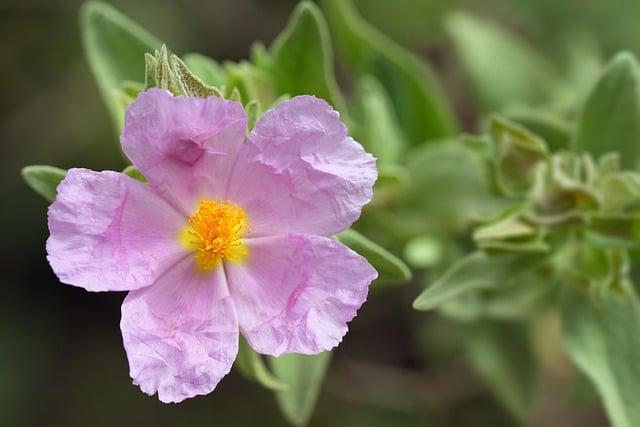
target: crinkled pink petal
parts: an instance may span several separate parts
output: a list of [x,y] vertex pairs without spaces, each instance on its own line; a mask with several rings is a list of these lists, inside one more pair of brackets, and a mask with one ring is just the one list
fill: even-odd
[[266,113],[258,123],[240,153],[230,181],[228,197],[247,210],[252,225],[251,236],[264,236],[295,232],[301,232],[329,236],[348,228],[360,215],[362,207],[372,199],[372,187],[377,177],[374,158],[363,150],[360,144],[347,136],[347,127],[340,121],[339,114],[324,101],[310,96],[300,96],[287,101]]
[[241,331],[253,349],[262,354],[278,355],[291,352],[307,354],[314,354],[337,346],[347,331],[347,324],[354,316],[367,297],[369,284],[377,277],[377,273],[365,259],[340,243],[328,238],[304,234],[289,234],[271,237],[247,239],[249,258],[242,264],[225,263],[225,268],[230,291],[237,309]]
[[47,212],[50,236],[47,242],[48,260],[57,276],[62,282],[94,291],[117,291],[138,289],[152,284],[173,264],[186,255],[178,243],[178,231],[185,223],[185,219],[174,209],[145,185],[123,174],[109,171],[97,172],[85,169],[70,169],[58,188],[58,196]]
[[149,181],[152,187],[164,198],[186,215],[190,215],[200,199],[226,199],[228,178],[235,161],[237,152],[245,138],[247,122],[247,115],[239,103],[214,97],[204,99],[180,97],[175,97],[166,91],[154,88],[142,93],[127,109],[121,141],[123,150],[133,163]]
[[149,395],[156,393],[162,402],[178,402],[194,396],[210,393],[230,370],[238,350],[238,326],[236,313],[233,302],[230,297],[222,268],[217,268],[207,275],[197,270],[192,259],[187,259],[177,265],[151,287],[129,293],[122,306],[121,328],[133,382]]

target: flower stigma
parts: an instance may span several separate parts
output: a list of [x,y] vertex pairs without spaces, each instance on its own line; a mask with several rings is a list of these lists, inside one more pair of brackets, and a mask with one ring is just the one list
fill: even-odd
[[180,234],[180,241],[183,246],[194,252],[197,267],[204,272],[210,271],[224,260],[232,262],[242,262],[248,255],[248,250],[243,240],[250,226],[246,212],[236,204],[228,200],[224,202],[216,200],[202,200],[195,212],[188,220],[188,224]]

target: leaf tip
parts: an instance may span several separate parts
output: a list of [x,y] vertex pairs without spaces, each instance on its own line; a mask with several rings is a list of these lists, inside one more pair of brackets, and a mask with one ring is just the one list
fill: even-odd
[[308,14],[312,15],[317,16],[317,14],[321,13],[319,7],[313,2],[309,0],[302,0],[296,7],[293,14],[295,16],[304,14]]
[[635,67],[637,64],[637,58],[633,53],[629,51],[624,50],[617,53],[613,58],[611,62],[612,64],[629,67]]
[[66,174],[65,170],[56,167],[44,165],[32,165],[21,168],[21,175],[27,185],[34,191],[50,202],[54,201],[56,197],[57,187],[59,183],[63,180]]
[[80,7],[79,14],[80,22],[83,26],[88,24],[97,17],[107,15],[114,12],[115,10],[113,7],[106,3],[100,1],[94,0],[90,0],[83,3]]
[[412,308],[418,311],[427,311],[433,308],[433,307],[429,299],[425,297],[425,295],[427,291],[425,290],[414,300],[412,304]]

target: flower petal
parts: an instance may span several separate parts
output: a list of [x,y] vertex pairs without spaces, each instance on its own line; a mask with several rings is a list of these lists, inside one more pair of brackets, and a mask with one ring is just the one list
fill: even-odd
[[145,185],[123,174],[109,171],[97,172],[85,169],[70,169],[58,188],[57,198],[48,210],[48,221],[50,236],[47,242],[48,260],[59,279],[64,283],[85,288],[90,291],[116,291],[136,289],[150,285],[185,254],[177,239],[180,228],[184,227],[185,219],[161,198],[156,195]]
[[290,234],[261,238],[247,239],[250,257],[244,264],[225,264],[229,288],[238,312],[241,331],[251,346],[260,353],[275,355],[292,352],[307,354],[313,354],[336,347],[347,331],[347,324],[366,299],[369,284],[377,277],[377,273],[365,259],[338,242],[324,237],[302,234]]
[[324,101],[310,96],[300,96],[284,103],[266,113],[256,126],[240,153],[231,178],[228,197],[248,211],[252,225],[252,236],[264,236],[296,232],[301,232],[329,236],[348,228],[360,215],[362,207],[372,199],[372,188],[377,176],[375,161],[357,142],[347,136],[347,127],[339,120],[339,114]]
[[235,308],[230,297],[222,268],[218,268],[206,275],[196,269],[192,258],[181,262],[151,287],[129,293],[122,306],[121,330],[134,384],[139,385],[143,392],[152,395],[157,392],[160,400],[164,402],[179,402],[187,398],[210,393],[230,370],[238,350],[238,326]]
[[244,141],[247,123],[247,115],[239,103],[214,97],[203,99],[197,98],[175,97],[166,91],[155,88],[140,94],[137,100],[130,105],[125,116],[125,124],[121,139],[123,150],[159,194],[186,215],[190,215],[201,198],[226,199],[228,180],[238,150]]

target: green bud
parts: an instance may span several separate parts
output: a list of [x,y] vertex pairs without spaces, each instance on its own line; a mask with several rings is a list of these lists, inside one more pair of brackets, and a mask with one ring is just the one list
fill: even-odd
[[145,53],[145,90],[157,85],[156,77],[157,69],[157,61],[156,56],[152,55],[148,53]]
[[517,124],[499,116],[492,116],[490,123],[490,132],[496,147],[495,157],[496,167],[496,181],[500,189],[507,195],[520,195],[525,193],[530,189],[533,182],[534,171],[537,166],[548,158],[548,150],[545,142],[540,138]]
[[594,177],[593,164],[583,157],[578,157],[568,152],[563,155],[554,155],[550,162],[545,163],[538,169],[534,179],[535,183],[529,195],[529,201],[531,208],[529,218],[532,222],[549,227],[562,227],[573,226],[586,223],[586,214],[599,208],[601,204],[600,196],[592,186]]
[[205,98],[209,96],[223,97],[220,91],[214,87],[206,85],[202,80],[193,74],[182,60],[175,55],[171,55],[170,60],[171,65],[178,82],[182,90],[186,96]]
[[222,93],[217,88],[208,85],[195,75],[181,59],[175,55],[169,53],[164,43],[159,50],[156,50],[154,55],[149,54],[145,54],[145,89],[152,87],[156,87],[168,90],[175,95],[204,98],[210,96],[222,97]]

